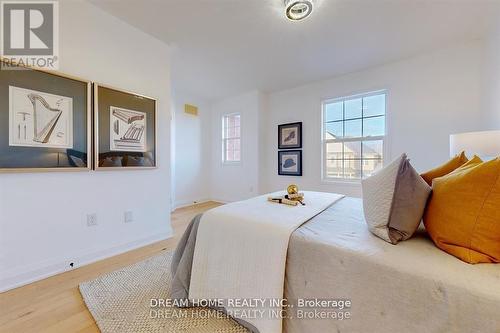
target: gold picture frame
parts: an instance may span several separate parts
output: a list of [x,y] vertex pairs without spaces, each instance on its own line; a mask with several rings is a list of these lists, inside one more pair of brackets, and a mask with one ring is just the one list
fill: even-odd
[[[157,155],[157,99],[145,95],[98,83],[93,83],[93,94],[94,118],[93,122],[94,134],[94,154],[93,169],[97,171],[104,171],[145,170],[158,168]],[[127,133],[136,131],[136,136],[132,138],[124,138]],[[114,141],[124,145],[113,147]],[[119,131],[125,127],[125,133]]]
[[[92,82],[87,80],[63,73],[15,63],[9,60],[9,66],[19,68],[9,70],[2,68],[0,72],[0,114],[1,133],[0,140],[0,173],[9,173],[66,172],[90,171],[92,167]],[[40,94],[38,97],[40,114],[44,108],[52,111],[56,110],[57,117],[53,117],[44,140],[36,140],[26,136],[27,132],[31,137],[31,126],[36,133],[36,122],[37,104],[32,100],[32,107],[31,114],[24,109],[29,103],[22,99],[22,93],[33,95]],[[66,136],[67,145],[51,143],[53,131],[57,129],[64,114],[62,108],[56,109],[51,107],[44,99],[45,95],[70,101],[66,110],[70,116],[66,116],[66,131],[56,133],[57,137]],[[16,142],[12,138],[13,123],[17,121],[20,129],[21,121],[17,117],[22,114],[24,125],[24,135],[23,142]],[[17,105],[12,101],[14,95],[17,101],[21,101],[20,112],[14,112]],[[50,119],[51,115],[43,114]]]

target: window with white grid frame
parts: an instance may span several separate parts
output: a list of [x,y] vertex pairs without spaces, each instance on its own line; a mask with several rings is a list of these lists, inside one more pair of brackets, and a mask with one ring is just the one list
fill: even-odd
[[323,180],[359,180],[370,176],[375,172],[382,168],[384,159],[384,143],[386,136],[386,93],[382,91],[373,93],[340,98],[323,102],[322,109],[323,115],[322,119],[323,176]]
[[230,114],[222,116],[222,148],[223,154],[222,158],[224,163],[237,163],[241,161],[241,116],[237,113]]

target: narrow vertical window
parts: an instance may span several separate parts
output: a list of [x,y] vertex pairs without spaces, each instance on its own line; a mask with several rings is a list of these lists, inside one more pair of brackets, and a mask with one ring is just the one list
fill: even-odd
[[241,118],[240,114],[235,113],[222,116],[222,143],[223,159],[222,159],[224,163],[237,163],[241,161]]

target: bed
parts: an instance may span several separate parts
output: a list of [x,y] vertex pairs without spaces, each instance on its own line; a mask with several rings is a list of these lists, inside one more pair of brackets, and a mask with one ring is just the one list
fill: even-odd
[[[284,288],[284,298],[295,307],[286,308],[287,314],[283,320],[283,331],[288,333],[329,332],[500,332],[500,265],[490,264],[469,265],[436,248],[421,228],[412,239],[394,246],[372,235],[368,230],[364,220],[361,199],[345,197],[326,209],[293,232],[288,247]],[[191,222],[177,248],[172,268],[174,277],[172,298],[186,298],[188,293],[193,252],[200,215]],[[331,300],[342,301],[343,309],[336,305],[313,302]],[[237,321],[256,333],[256,328],[244,320]],[[298,302],[310,302],[298,308]]]

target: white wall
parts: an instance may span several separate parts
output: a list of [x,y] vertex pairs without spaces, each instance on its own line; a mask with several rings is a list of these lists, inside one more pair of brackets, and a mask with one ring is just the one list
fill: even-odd
[[[273,93],[268,96],[268,108],[264,113],[265,125],[260,131],[267,143],[262,153],[262,162],[260,172],[263,172],[261,193],[284,189],[287,184],[294,183],[305,189],[338,192],[357,196],[361,195],[360,185],[340,184],[326,184],[321,182],[321,100],[383,89],[387,89],[387,127],[388,162],[403,152],[407,152],[414,166],[420,171],[425,170],[445,161],[449,154],[449,134],[459,132],[480,130],[485,128],[485,121],[480,115],[480,95],[483,49],[483,42],[477,41],[448,48],[395,63],[331,79],[302,86],[294,89]],[[277,176],[277,124],[303,121],[303,177]]]
[[[211,134],[210,130],[211,126],[210,104],[201,99],[174,91],[173,95],[174,105],[174,114],[175,132],[174,137],[175,145],[175,158],[173,163],[175,184],[174,185],[174,207],[178,207],[204,201],[209,200],[210,196],[209,188],[210,180],[211,160],[210,145]],[[184,104],[190,104],[198,106],[198,115],[196,116],[184,113]]]
[[484,80],[483,84],[484,94],[484,102],[483,106],[488,122],[488,129],[496,130],[500,129],[500,14],[497,26],[493,27],[490,36],[486,39],[486,43],[484,65]]
[[[171,233],[170,221],[169,112],[170,103],[169,50],[166,45],[83,1],[60,1],[60,71],[69,74],[158,98],[158,169],[149,171],[10,174],[0,174],[0,291],[45,276],[68,269],[70,262],[75,262],[76,266],[141,245],[169,237]],[[86,213],[98,213],[98,226],[86,227]],[[124,224],[123,218],[124,210],[133,210],[135,222]],[[137,196],[125,195],[131,190],[135,192]]]
[[[499,90],[490,82],[500,82],[500,76],[490,70],[500,63],[491,51],[487,52],[484,41],[479,40],[453,46],[393,63],[275,93],[265,94],[254,91],[227,99],[211,105],[211,144],[204,143],[211,153],[211,168],[200,171],[203,177],[210,178],[209,199],[223,201],[236,201],[261,193],[284,189],[290,183],[297,183],[301,188],[324,191],[333,191],[361,197],[360,184],[324,183],[321,179],[321,100],[383,89],[387,89],[387,132],[387,163],[403,152],[407,152],[418,171],[429,169],[449,158],[449,135],[458,132],[482,130],[498,126],[494,123],[500,116],[496,102]],[[303,158],[304,172],[302,177],[277,176],[277,124],[303,121]],[[223,165],[221,159],[221,118],[224,113],[242,112],[242,163],[238,165]],[[485,54],[495,60],[490,62],[488,82],[492,99],[487,113],[483,105],[486,93],[483,88],[485,83]],[[500,43],[490,43],[498,48]],[[185,197],[197,198],[193,195]]]
[[[210,176],[210,191],[211,199],[224,202],[241,200],[254,196],[259,193],[259,186],[260,160],[259,147],[261,143],[259,133],[259,126],[263,102],[263,97],[258,91],[253,91],[221,101],[212,105],[211,148],[211,156],[212,166]],[[225,114],[234,113],[237,112],[241,114],[241,163],[234,165],[224,165],[222,162],[222,143],[221,139],[222,127],[222,116]]]

